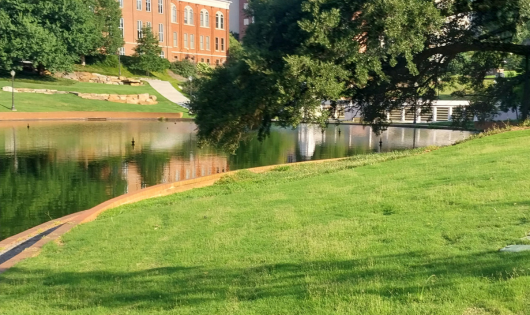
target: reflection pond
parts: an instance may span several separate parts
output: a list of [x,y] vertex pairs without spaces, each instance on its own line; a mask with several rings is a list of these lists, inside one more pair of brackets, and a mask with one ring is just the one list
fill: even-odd
[[[260,143],[256,139],[243,143],[233,156],[211,148],[198,149],[195,136],[196,126],[191,122],[115,121],[111,122],[29,122],[0,122],[0,240],[47,221],[78,211],[88,209],[113,197],[160,183],[184,180],[226,171],[252,167],[319,159],[342,157],[371,152],[399,150],[414,146],[447,145],[469,136],[469,132],[425,129],[391,128],[379,137],[372,133],[370,127],[352,125],[330,126],[322,132],[317,126],[303,125],[295,129],[273,128],[269,138]],[[134,137],[135,146],[130,145]],[[383,143],[379,149],[379,140]]]

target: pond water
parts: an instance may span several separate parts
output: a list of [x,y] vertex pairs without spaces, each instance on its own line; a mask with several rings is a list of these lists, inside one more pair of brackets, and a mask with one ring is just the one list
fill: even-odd
[[[447,145],[467,137],[471,133],[457,131],[401,128],[390,128],[380,138],[372,133],[370,127],[349,125],[329,126],[323,133],[317,126],[303,125],[296,129],[273,128],[270,137],[261,143],[255,140],[243,143],[233,156],[207,147],[198,150],[195,135],[195,125],[191,122],[127,121],[108,122],[29,122],[29,129],[27,122],[0,122],[0,240],[47,221],[90,208],[116,196],[161,183],[184,180],[226,171],[259,166],[348,156],[372,152],[398,150],[414,146]],[[135,146],[130,145],[134,137]],[[383,143],[379,149],[379,140]]]

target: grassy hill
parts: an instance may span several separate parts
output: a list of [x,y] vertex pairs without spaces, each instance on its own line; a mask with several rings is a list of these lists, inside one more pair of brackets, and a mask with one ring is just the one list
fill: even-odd
[[357,156],[343,161],[309,165],[281,166],[262,175],[241,171],[210,187],[127,205],[106,212],[95,221],[77,227],[58,242],[49,243],[38,257],[24,261],[0,276],[0,313],[11,314],[463,314],[530,314],[530,252],[504,253],[497,250],[509,244],[530,244],[521,238],[530,232],[530,188],[528,154],[530,130],[507,132],[436,150],[432,148],[394,153]]

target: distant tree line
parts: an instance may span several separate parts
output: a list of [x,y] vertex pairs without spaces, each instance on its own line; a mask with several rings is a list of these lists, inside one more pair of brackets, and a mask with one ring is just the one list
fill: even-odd
[[71,70],[72,66],[86,56],[101,54],[115,55],[119,47],[123,45],[122,33],[118,26],[122,13],[116,0],[0,0],[0,70],[21,69],[21,61],[29,61],[41,72],[45,69],[52,71]]

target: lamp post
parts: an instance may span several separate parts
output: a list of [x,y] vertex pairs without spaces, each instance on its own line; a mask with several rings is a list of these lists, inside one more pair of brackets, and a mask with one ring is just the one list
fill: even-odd
[[[530,107],[530,77],[529,60],[530,54],[527,50],[527,52],[525,56],[524,85],[522,105],[522,117],[521,117],[523,121],[527,119],[528,118],[528,114]],[[527,49],[530,49],[530,39],[528,39],[523,42],[523,45],[525,45]]]
[[10,73],[12,77],[12,105],[11,109],[12,111],[16,111],[14,103],[14,83],[15,71],[13,70],[12,69]]

